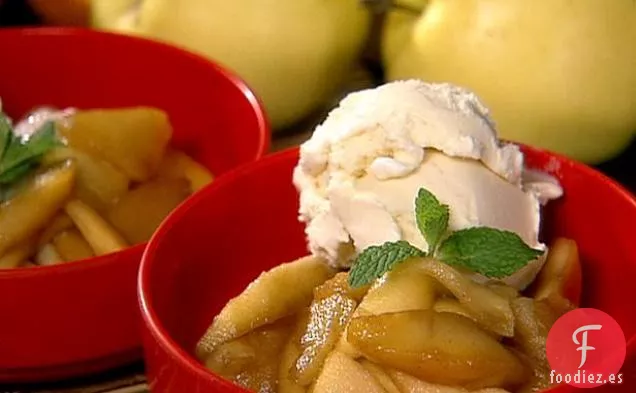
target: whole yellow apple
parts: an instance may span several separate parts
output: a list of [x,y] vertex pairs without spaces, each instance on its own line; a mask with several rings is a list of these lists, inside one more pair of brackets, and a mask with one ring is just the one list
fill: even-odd
[[135,18],[138,16],[140,3],[140,0],[86,0],[91,2],[91,25],[95,27],[101,27],[110,29],[123,31],[132,30],[136,22]]
[[422,12],[416,13],[396,9],[388,13],[383,33],[383,59],[388,80],[419,78],[434,82],[451,82],[472,89],[490,107],[502,137],[556,151],[591,164],[599,163],[619,154],[633,139],[636,129],[636,3],[632,0],[409,0],[410,6],[417,2]]
[[137,12],[131,14],[130,9],[137,7],[134,0],[126,12],[116,11],[120,16],[113,19],[111,0],[94,0],[94,13],[100,13],[99,9],[106,9],[106,17],[94,17],[96,27],[126,31],[171,43],[202,54],[234,71],[248,83],[263,101],[273,127],[278,130],[294,124],[327,102],[338,90],[349,75],[364,46],[371,23],[371,14],[356,0],[144,0]]

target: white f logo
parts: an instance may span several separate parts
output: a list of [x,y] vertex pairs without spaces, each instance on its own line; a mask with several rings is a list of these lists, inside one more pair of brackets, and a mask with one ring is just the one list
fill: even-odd
[[[586,360],[587,350],[595,350],[595,348],[587,345],[588,331],[591,330],[600,330],[602,327],[602,325],[585,325],[575,330],[572,336],[572,341],[576,344],[581,346],[576,349],[582,352],[581,357],[581,362],[578,368],[580,369],[585,364]],[[581,342],[577,339],[577,335],[582,332],[582,338]]]

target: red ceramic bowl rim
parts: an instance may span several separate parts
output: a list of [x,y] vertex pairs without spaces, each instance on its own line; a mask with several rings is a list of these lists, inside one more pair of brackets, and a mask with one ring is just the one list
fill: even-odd
[[[152,265],[152,256],[156,251],[158,241],[171,226],[173,222],[179,220],[201,200],[205,199],[218,188],[234,181],[266,165],[270,165],[279,160],[285,160],[297,154],[299,147],[293,147],[270,155],[259,161],[233,170],[206,187],[168,215],[151,238],[144,252],[138,275],[138,296],[143,319],[147,327],[158,343],[168,351],[170,355],[185,365],[193,372],[216,380],[236,389],[235,385],[211,372],[182,348],[172,339],[159,319],[152,305],[152,300],[150,294],[150,278],[148,273]],[[616,182],[595,169],[561,155],[545,150],[516,143],[525,152],[547,155],[561,160],[586,176],[596,178],[622,198],[629,201],[636,210],[636,197]],[[626,341],[628,341],[628,347],[636,350],[636,333]],[[540,391],[548,393],[551,389]]]
[[[76,27],[31,27],[21,28],[0,28],[0,40],[9,35],[12,39],[21,36],[66,36],[107,37],[112,41],[135,43],[141,45],[152,46],[165,53],[172,52],[171,56],[179,56],[189,59],[190,63],[202,65],[211,72],[220,74],[236,86],[249,103],[257,119],[258,131],[258,146],[252,158],[245,163],[253,162],[266,155],[270,147],[271,132],[269,122],[262,102],[244,80],[218,64],[204,57],[180,48],[164,43],[141,37]],[[94,268],[119,261],[123,263],[128,260],[127,256],[139,254],[146,246],[147,242],[128,247],[120,251],[96,257],[59,264],[24,268],[6,269],[0,269],[0,278],[21,278],[41,275],[60,274],[70,271]]]

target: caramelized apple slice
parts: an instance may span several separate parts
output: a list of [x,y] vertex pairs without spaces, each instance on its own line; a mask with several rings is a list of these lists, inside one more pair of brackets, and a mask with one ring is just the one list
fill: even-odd
[[38,249],[35,256],[35,260],[38,265],[52,265],[64,262],[64,260],[57,250],[53,245],[49,243],[44,245]]
[[315,383],[312,393],[387,393],[371,374],[360,364],[348,356],[338,351],[334,351],[327,358],[321,373]]
[[353,318],[348,329],[348,341],[359,349],[366,357],[375,362],[407,373],[432,383],[456,386],[463,386],[470,389],[515,386],[523,382],[526,377],[526,370],[518,358],[470,319],[455,314],[445,313],[438,313],[432,310],[414,310],[388,314],[364,316]]
[[90,258],[94,256],[94,253],[91,247],[84,237],[82,236],[78,230],[73,228],[74,229],[67,230],[60,233],[54,237],[52,243],[64,261],[75,261]]
[[207,368],[227,379],[231,380],[252,364],[256,358],[256,349],[251,344],[250,334],[257,334],[261,332],[257,330],[246,335],[222,344],[206,359],[204,363]]
[[109,162],[123,172],[126,176],[135,181],[146,181],[156,173],[172,135],[172,128],[166,113],[156,108],[140,107],[118,109],[100,109],[79,111],[67,122],[60,123],[58,129],[61,135],[67,139],[69,146]]
[[189,196],[190,192],[188,181],[181,179],[154,179],[138,186],[121,197],[107,213],[107,218],[116,230],[121,233],[130,244],[138,244],[148,241],[163,219],[184,200]]
[[[420,380],[412,376],[399,371],[391,370],[389,373],[396,386],[399,386],[401,393],[468,393],[470,392],[464,388],[434,384]],[[494,388],[486,388],[480,390],[472,391],[469,393],[510,393],[504,389]]]
[[425,270],[421,269],[418,262],[412,262],[408,261],[399,265],[379,279],[368,292],[360,304],[360,309],[371,314],[379,314],[402,311],[413,310],[422,310],[431,308],[434,303],[436,295],[436,283]]
[[265,326],[251,332],[246,335],[221,345],[209,356],[205,363],[208,368],[243,387],[258,392],[275,392],[277,388],[279,358],[289,336],[291,327],[290,320],[284,319],[273,324]]
[[26,260],[34,253],[35,249],[33,240],[29,239],[13,247],[7,252],[0,256],[0,269],[8,269],[20,267],[24,262]]
[[357,288],[352,288],[348,282],[348,272],[340,272],[323,284],[317,287],[314,291],[314,300],[321,300],[330,297],[335,294],[339,294],[358,302],[365,296],[369,288],[368,286]]
[[292,374],[294,379],[302,386],[310,385],[320,372],[326,358],[340,338],[356,307],[356,301],[337,293],[329,297],[314,301],[310,308],[310,318],[304,334],[301,339],[303,350],[296,362]]
[[517,289],[503,283],[492,283],[487,285],[487,287],[499,295],[510,300],[515,299],[521,296],[521,295]]
[[481,326],[501,336],[510,337],[514,336],[514,316],[511,309],[509,299],[499,294],[486,286],[473,281],[449,265],[430,259],[421,259],[418,263],[419,268],[434,278],[452,293]]
[[470,319],[475,320],[475,319],[458,300],[451,298],[444,297],[437,300],[433,307],[434,311],[439,312],[445,312],[452,313],[463,316]]
[[311,303],[314,288],[333,276],[335,272],[320,258],[310,256],[280,265],[262,274],[245,289],[240,295],[229,301],[213,322],[197,345],[197,354],[200,358],[204,359],[222,343],[243,335],[255,329],[296,313],[302,308],[307,306]]
[[80,151],[65,147],[57,149],[64,152],[59,154],[63,154],[74,161],[77,171],[75,190],[76,197],[89,205],[93,208],[101,211],[112,205],[116,200],[127,192],[129,187],[130,179],[108,162]]
[[213,175],[203,166],[184,153],[174,149],[168,148],[158,170],[159,176],[174,179],[187,179],[190,185],[191,192],[196,192],[213,181]]
[[38,233],[55,215],[63,206],[72,193],[75,177],[75,166],[71,163],[66,163],[33,177],[19,194],[12,199],[0,205],[0,256],[8,250]]
[[42,165],[47,166],[59,163],[66,160],[73,160],[76,166],[77,170],[75,189],[75,196],[95,209],[102,211],[113,204],[116,200],[127,192],[130,181],[125,175],[108,162],[80,151],[67,147],[58,147],[46,155],[43,160]]
[[530,291],[530,295],[538,300],[547,300],[555,309],[564,313],[578,305],[580,301],[582,282],[582,274],[577,245],[575,241],[563,238],[557,239],[549,250],[546,261]]
[[90,245],[95,255],[103,255],[119,251],[127,247],[127,243],[119,233],[91,207],[79,200],[75,199],[68,202],[65,206],[65,212],[73,221],[75,226]]
[[302,309],[296,317],[296,325],[285,346],[282,352],[279,369],[278,384],[278,393],[306,393],[306,388],[297,383],[295,379],[292,375],[292,372],[295,368],[297,360],[303,352],[303,348],[301,344],[301,339],[304,334],[310,318],[310,309]]
[[71,229],[74,227],[73,221],[63,210],[52,219],[44,229],[38,236],[37,245],[40,246],[50,242],[56,235],[66,230]]
[[359,362],[376,380],[384,389],[388,393],[402,393],[391,378],[388,373],[384,370],[378,365],[366,359],[361,359]]
[[[428,309],[433,306],[437,293],[438,285],[427,272],[419,268],[418,263],[408,261],[397,266],[375,282],[361,302],[353,316],[358,316],[371,314],[375,315],[392,312],[422,309]],[[360,357],[356,349],[347,342],[347,334],[344,334],[338,345],[339,350],[355,358]]]
[[512,301],[512,307],[515,317],[515,322],[516,326],[515,333],[514,342],[519,349],[528,357],[533,370],[533,377],[526,388],[529,391],[535,391],[547,388],[551,385],[550,376],[550,366],[547,359],[546,350],[546,340],[550,329],[559,316],[548,304],[542,301],[537,301],[530,298],[521,297]]

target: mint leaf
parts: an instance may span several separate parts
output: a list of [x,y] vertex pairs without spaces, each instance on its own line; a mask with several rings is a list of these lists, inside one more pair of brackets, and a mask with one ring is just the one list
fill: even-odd
[[35,157],[41,157],[52,149],[62,144],[57,137],[56,132],[55,123],[52,121],[47,121],[34,133],[31,136],[24,145],[28,151],[30,156]]
[[38,161],[44,154],[59,144],[58,140],[55,133],[55,125],[51,122],[47,122],[39,129],[32,134],[28,140],[22,142],[18,136],[14,136],[7,147],[0,163],[0,172],[5,172],[17,167],[21,166],[26,162]]
[[352,268],[349,273],[349,285],[354,288],[361,287],[370,283],[392,269],[395,265],[413,257],[420,257],[425,256],[424,252],[405,241],[398,241],[396,242],[388,242],[378,246],[372,246],[365,249],[357,258]]
[[7,117],[0,112],[0,162],[11,142],[13,135],[11,125]]
[[433,254],[448,228],[449,214],[449,209],[448,205],[442,204],[439,201],[431,192],[423,188],[420,188],[415,203],[416,222],[421,233],[429,246],[428,253]]
[[42,125],[42,127],[32,134],[28,140],[22,141],[9,129],[5,136],[6,128],[1,125],[5,120],[0,122],[0,139],[4,140],[3,153],[0,159],[0,184],[8,185],[18,181],[29,173],[33,169],[37,167],[41,159],[46,153],[60,144],[55,132],[55,126],[53,122],[48,122]]
[[533,249],[527,246],[523,240],[515,233],[486,227],[476,227],[453,232],[439,247],[436,257],[443,262],[453,266],[462,267],[490,278],[501,278],[511,275],[531,261],[542,255],[543,251]]
[[0,173],[0,185],[8,185],[13,184],[17,182],[22,178],[28,174],[36,165],[29,161],[27,161],[11,168],[10,170]]

